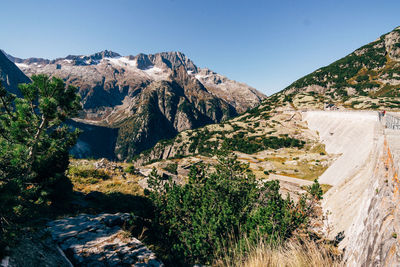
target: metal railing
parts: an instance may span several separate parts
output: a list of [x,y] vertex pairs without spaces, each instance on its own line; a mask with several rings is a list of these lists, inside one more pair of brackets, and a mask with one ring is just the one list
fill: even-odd
[[400,118],[396,116],[394,116],[390,114],[385,114],[383,117],[380,112],[379,114],[380,120],[384,117],[386,129],[387,128],[389,129],[400,130]]

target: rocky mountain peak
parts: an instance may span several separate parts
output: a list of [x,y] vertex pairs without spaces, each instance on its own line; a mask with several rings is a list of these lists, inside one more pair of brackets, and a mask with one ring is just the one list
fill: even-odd
[[148,55],[141,53],[135,57],[137,64],[137,68],[144,70],[149,68],[154,65],[152,61],[150,60]]
[[187,70],[183,64],[176,69],[173,70],[173,74],[172,75],[174,78],[182,88],[186,88],[190,90],[200,91],[207,91],[206,89],[200,81],[196,79],[194,79],[189,75]]
[[105,51],[98,52],[94,54],[89,56],[89,57],[93,59],[98,60],[105,58],[113,58],[120,57],[121,55],[115,52],[107,50],[103,50]]
[[173,69],[177,69],[181,66],[184,66],[187,71],[190,71],[194,73],[197,73],[198,69],[196,65],[188,58],[182,53],[180,52],[176,52],[172,51],[174,52],[164,52],[155,54],[149,56],[153,59],[152,60],[155,65],[166,65],[166,67]]
[[71,60],[74,66],[75,65],[80,66],[91,65],[95,65],[99,64],[102,59],[107,58],[116,58],[121,56],[117,53],[112,51],[106,50],[100,52],[90,55],[68,55],[67,57],[55,60],[55,61],[66,60]]

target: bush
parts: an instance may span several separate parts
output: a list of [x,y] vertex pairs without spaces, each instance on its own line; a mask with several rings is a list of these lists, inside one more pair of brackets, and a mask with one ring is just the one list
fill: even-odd
[[78,178],[84,178],[89,180],[90,181],[94,180],[95,181],[100,179],[103,180],[107,180],[111,178],[109,174],[103,170],[101,169],[95,169],[94,167],[90,168],[84,167],[71,167],[68,171],[69,174]]
[[308,191],[310,195],[311,195],[318,200],[322,199],[323,191],[317,179],[315,179],[313,185],[309,186],[307,191]]
[[215,256],[223,253],[224,245],[232,238],[239,241],[245,233],[254,243],[261,236],[270,242],[279,242],[290,237],[293,231],[301,226],[306,224],[311,205],[307,204],[308,198],[304,195],[298,203],[294,203],[289,196],[284,199],[279,192],[279,181],[269,181],[260,183],[249,170],[247,165],[241,164],[234,155],[224,155],[219,157],[219,164],[215,166],[215,171],[211,172],[205,165],[201,164],[192,167],[188,179],[188,183],[183,185],[174,184],[171,180],[163,182],[154,169],[148,181],[149,187],[148,194],[153,203],[155,211],[152,227],[155,234],[159,239],[160,245],[165,248],[175,264],[210,264]]
[[176,163],[170,163],[168,164],[163,168],[164,170],[173,174],[178,174],[177,170],[178,166],[178,164]]
[[125,172],[131,174],[137,174],[138,172],[138,171],[135,167],[134,165],[129,165],[128,167],[124,169]]
[[287,147],[293,147],[302,148],[306,142],[295,138],[287,137],[281,137],[283,138],[273,136],[265,137],[254,137],[256,136],[249,137],[245,137],[245,132],[240,132],[231,138],[225,138],[222,144],[222,148],[226,150],[233,151],[239,151],[248,154],[252,154],[269,148],[276,149]]
[[361,75],[357,77],[356,80],[358,82],[368,81],[369,80],[369,76],[367,75]]

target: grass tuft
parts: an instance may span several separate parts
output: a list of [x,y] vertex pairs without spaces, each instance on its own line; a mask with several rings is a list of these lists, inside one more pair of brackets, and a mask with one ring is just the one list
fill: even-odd
[[224,266],[239,267],[262,267],[266,266],[273,267],[323,266],[329,266],[331,267],[342,266],[341,261],[341,254],[335,246],[323,243],[318,244],[314,241],[307,239],[292,239],[284,244],[274,246],[262,241],[255,245],[251,245],[251,242],[247,242],[245,250],[247,253],[239,252],[244,250],[237,249],[234,253],[219,259],[213,265],[220,267]]

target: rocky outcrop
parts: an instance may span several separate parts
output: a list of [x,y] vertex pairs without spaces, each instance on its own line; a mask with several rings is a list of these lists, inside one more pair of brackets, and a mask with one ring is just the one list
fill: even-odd
[[247,86],[246,84],[231,80],[224,76],[205,68],[206,69],[201,69],[196,73],[194,73],[196,79],[197,79],[211,92],[215,95],[225,100],[230,104],[240,113],[244,112],[248,109],[254,107],[260,103],[265,97],[265,96],[254,88]]
[[155,145],[151,150],[147,151],[144,153],[140,154],[140,156],[135,159],[134,164],[134,165],[138,167],[146,164],[150,162],[165,159],[173,158],[179,155],[189,155],[188,148],[189,147],[185,147],[185,151],[181,149],[181,144],[174,141],[173,139],[174,142],[166,144],[164,142],[160,142]]
[[140,152],[148,149],[154,146],[159,140],[172,138],[179,132],[184,130],[196,128],[215,122],[219,122],[237,114],[229,104],[213,96],[198,82],[176,80],[172,82],[164,81],[154,82],[144,89],[142,93],[137,96],[137,105],[133,108],[134,112],[129,118],[117,125],[119,131],[115,151],[118,159],[129,159]]
[[130,218],[130,214],[111,214],[89,215],[83,214],[76,217],[72,217],[53,221],[48,224],[48,229],[53,239],[72,264],[75,266],[150,266],[154,267],[165,266],[156,258],[155,254],[151,251],[138,240],[122,230],[121,226]]
[[118,213],[116,214],[106,214],[92,215],[84,214],[74,217],[70,217],[49,222],[46,229],[30,229],[22,232],[18,243],[13,245],[10,250],[8,256],[1,260],[0,266],[9,267],[41,266],[48,267],[58,266],[63,267],[82,266],[80,267],[93,266],[141,266],[160,267],[164,266],[162,262],[157,259],[156,255],[137,239],[131,236],[128,232],[123,230],[123,227],[131,217],[128,213]]

